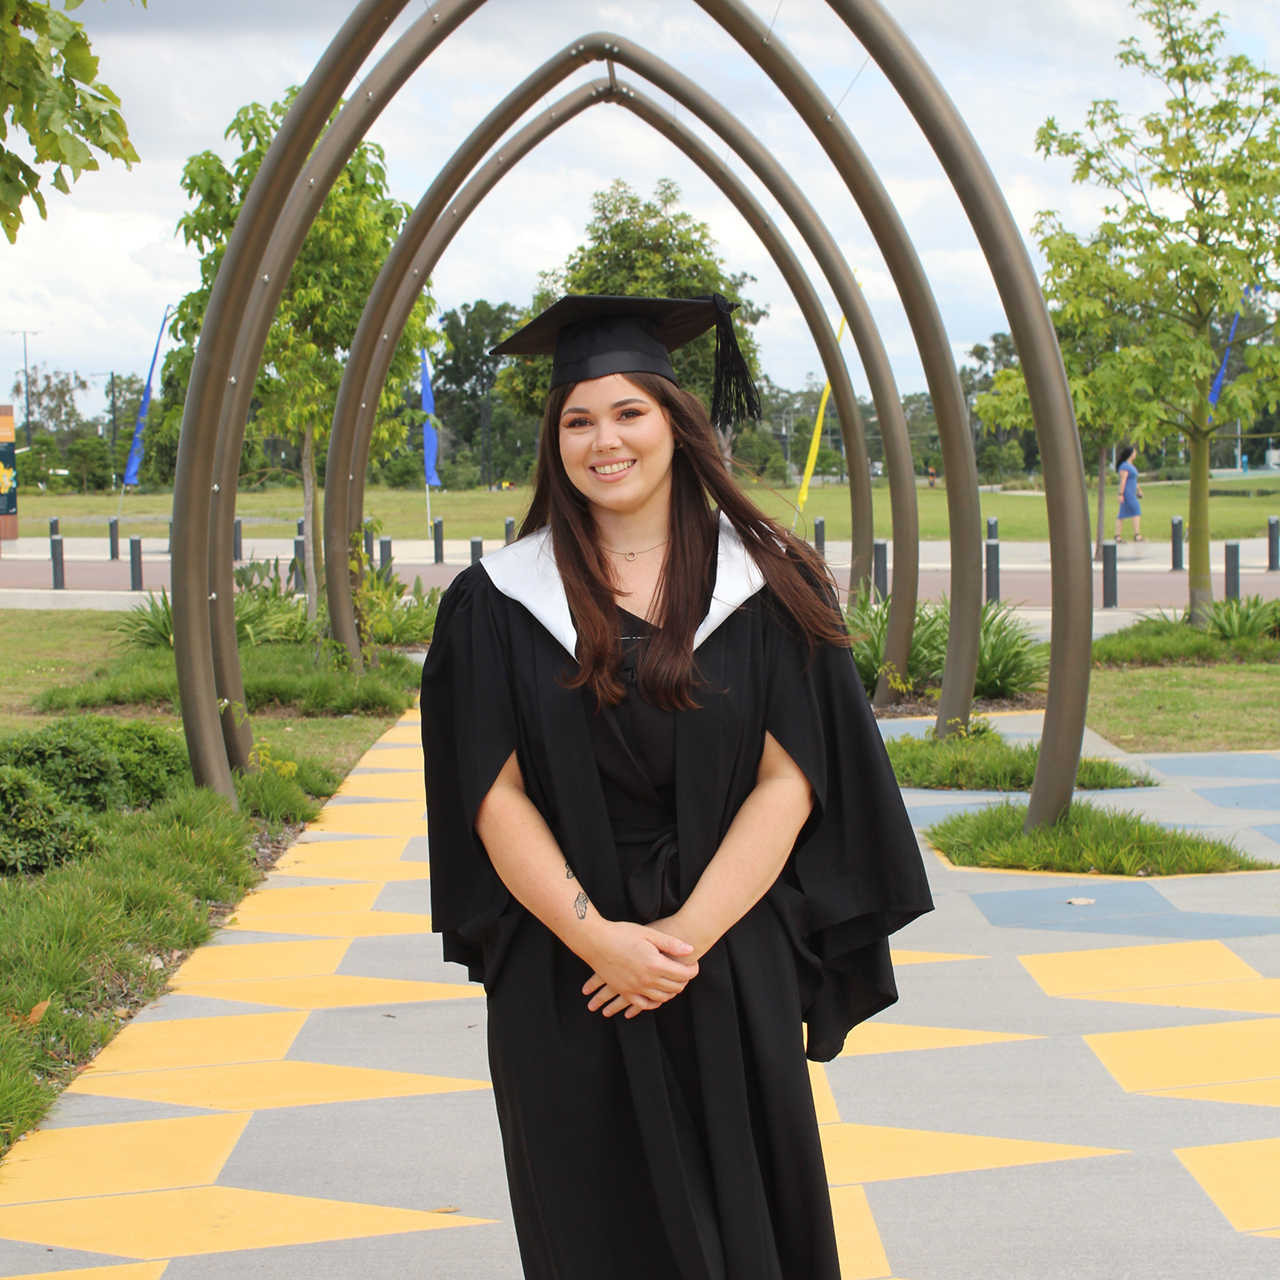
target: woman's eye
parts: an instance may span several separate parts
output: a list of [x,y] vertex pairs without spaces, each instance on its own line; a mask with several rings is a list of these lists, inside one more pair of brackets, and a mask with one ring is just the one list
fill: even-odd
[[585,418],[576,418],[564,424],[568,429],[587,427],[591,425],[590,420]]

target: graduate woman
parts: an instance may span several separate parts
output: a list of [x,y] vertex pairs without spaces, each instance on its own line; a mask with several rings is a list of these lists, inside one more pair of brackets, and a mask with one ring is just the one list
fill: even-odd
[[[827,570],[815,552],[758,511],[725,471],[713,427],[759,409],[724,298],[676,299],[565,297],[494,352],[555,355],[532,503],[519,540],[461,574],[444,596],[423,675],[422,704],[434,922],[447,954],[487,986],[490,1061],[522,1264],[529,1280],[839,1280],[827,1185],[806,1060],[835,1057],[851,1027],[897,999],[886,936],[932,907],[917,844],[857,673]],[[716,327],[716,385],[711,412],[676,384],[669,352]]]

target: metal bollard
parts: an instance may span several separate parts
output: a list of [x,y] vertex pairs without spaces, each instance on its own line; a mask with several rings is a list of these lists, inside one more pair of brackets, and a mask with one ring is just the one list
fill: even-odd
[[1172,571],[1180,571],[1184,570],[1183,551],[1183,519],[1179,516],[1174,516],[1171,521]]
[[988,538],[985,543],[986,551],[986,602],[998,602],[1000,598],[1000,580],[999,543],[998,539]]
[[1225,545],[1225,598],[1237,600],[1240,598],[1240,545],[1238,541],[1228,541]]
[[239,562],[243,560],[243,548],[242,521],[239,517],[234,520],[233,533],[233,560]]
[[131,590],[137,592],[142,592],[143,586],[142,540],[138,535],[129,539],[130,559],[130,568]]
[[825,557],[825,518],[821,517],[817,517],[814,521],[814,546],[819,555]]
[[507,546],[515,541],[515,518],[507,517],[504,522],[504,541]]
[[873,545],[873,580],[875,591],[881,600],[886,599],[888,595],[887,540],[874,540]]
[[998,518],[990,516],[987,520],[987,539],[990,541],[998,540]]
[[374,559],[374,535],[371,528],[366,524],[364,530],[364,542],[365,554],[371,565]]
[[471,564],[474,565],[479,563],[483,555],[483,539],[480,537],[472,537],[470,541]]
[[299,592],[304,592],[307,588],[305,569],[305,538],[295,538],[294,543],[295,578],[295,589]]
[[296,535],[299,537],[305,537],[305,518],[298,518],[296,525]]
[[1273,572],[1280,571],[1280,517],[1273,516],[1268,518],[1268,570]]
[[120,557],[119,550],[119,535],[118,518],[109,518],[109,558],[113,561],[118,561]]
[[381,538],[379,545],[380,560],[379,569],[385,569],[389,568],[392,562],[392,538]]
[[59,520],[57,517],[49,518],[49,532],[50,538],[58,536],[60,532],[59,525]]
[[433,521],[434,563],[439,564],[444,564],[444,546],[443,519],[437,516]]
[[166,548],[166,554],[172,554],[172,526],[173,522],[171,518],[168,522],[168,544]]
[[51,539],[52,583],[54,590],[65,590],[64,558],[63,553],[63,538],[59,535],[53,535]]
[[1108,541],[1103,544],[1103,608],[1118,608],[1117,560],[1117,544],[1113,541]]

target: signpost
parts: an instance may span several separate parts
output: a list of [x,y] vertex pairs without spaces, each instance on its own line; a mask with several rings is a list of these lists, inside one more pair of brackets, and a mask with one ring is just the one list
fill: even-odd
[[16,431],[13,405],[0,405],[0,541],[18,539],[16,454]]

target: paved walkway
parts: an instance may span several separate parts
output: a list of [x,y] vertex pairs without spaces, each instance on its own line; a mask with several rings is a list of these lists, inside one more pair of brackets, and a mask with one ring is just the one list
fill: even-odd
[[[896,938],[901,1003],[852,1034],[840,1058],[812,1072],[846,1280],[1006,1280],[1095,1277],[1273,1280],[1280,1271],[1280,872],[1145,881],[958,870],[926,854],[938,909]],[[231,1280],[249,1276],[314,1280],[513,1280],[520,1275],[487,1070],[482,993],[442,960],[429,929],[418,718],[411,712],[366,755],[315,824],[217,938],[182,965],[170,992],[133,1020],[63,1096],[50,1119],[0,1164],[0,1275],[122,1280]],[[1231,829],[1280,858],[1280,754],[1143,758],[1167,780],[1159,789],[1116,796],[1161,818]],[[916,821],[991,797],[907,793]],[[999,720],[1010,737],[1035,737],[1034,716]],[[919,732],[924,723],[893,721],[886,731]]]

